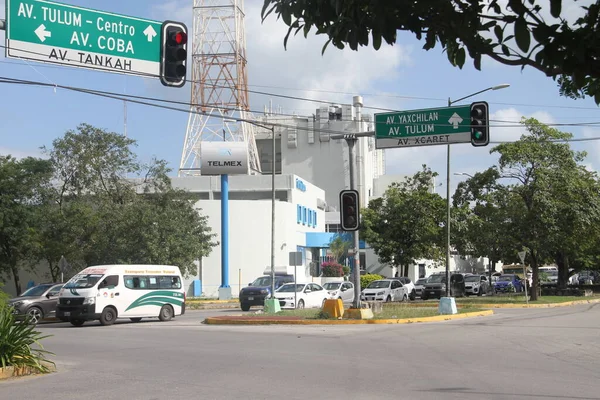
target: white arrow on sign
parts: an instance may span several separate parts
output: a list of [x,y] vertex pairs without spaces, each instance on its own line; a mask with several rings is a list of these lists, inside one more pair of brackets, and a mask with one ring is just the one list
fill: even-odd
[[451,125],[452,124],[454,129],[458,129],[458,126],[461,122],[462,124],[463,119],[455,112],[448,121]]
[[526,251],[520,251],[522,252],[518,252],[518,255],[521,260],[522,263],[524,263],[524,260],[526,255]]
[[46,28],[44,24],[42,24],[34,31],[42,43],[47,39],[45,38],[51,37],[51,32],[46,30]]
[[157,34],[153,27],[150,24],[143,32],[144,35],[146,35],[149,42],[152,42],[153,38],[158,35]]

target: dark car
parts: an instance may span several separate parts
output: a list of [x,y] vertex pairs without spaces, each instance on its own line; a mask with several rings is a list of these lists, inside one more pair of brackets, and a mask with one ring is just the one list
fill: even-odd
[[[248,311],[251,306],[264,306],[264,300],[270,295],[271,283],[271,276],[263,276],[258,278],[247,287],[241,289],[239,296],[240,306],[243,311]],[[275,290],[285,283],[291,283],[295,281],[293,275],[275,275]]]
[[[423,288],[421,297],[424,301],[430,298],[435,298],[440,299],[441,297],[446,295],[446,277],[445,273],[431,275]],[[463,274],[457,273],[450,274],[450,296],[461,297],[465,296],[465,279]]]
[[496,293],[501,292],[523,292],[524,288],[523,283],[519,276],[515,274],[504,274],[506,275],[501,275],[498,279],[494,284],[494,290]]
[[35,286],[30,288],[17,297],[9,300],[9,307],[13,307],[13,312],[15,319],[22,320],[28,319],[31,324],[36,324],[43,319],[55,317],[58,300],[58,295],[64,284],[62,283],[48,283]]

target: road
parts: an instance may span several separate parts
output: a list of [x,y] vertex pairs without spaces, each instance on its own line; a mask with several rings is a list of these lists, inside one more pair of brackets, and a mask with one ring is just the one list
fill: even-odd
[[360,326],[206,326],[199,322],[208,315],[239,314],[239,310],[216,310],[191,311],[171,322],[120,323],[106,328],[91,322],[80,329],[61,323],[39,325],[40,331],[54,335],[44,341],[45,347],[54,352],[59,372],[48,375],[0,382],[0,399],[97,399],[157,400],[178,398],[221,399],[409,399],[414,400],[469,399],[548,399],[575,400],[600,399],[600,304],[548,309],[516,309],[498,310],[495,316],[425,324]]

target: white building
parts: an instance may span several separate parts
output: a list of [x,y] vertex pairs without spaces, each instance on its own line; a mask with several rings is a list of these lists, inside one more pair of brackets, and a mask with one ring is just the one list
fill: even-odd
[[[239,289],[271,269],[271,176],[229,176],[229,281],[233,296],[237,297]],[[275,265],[278,272],[294,273],[294,267],[289,266],[289,252],[301,251],[303,255],[303,266],[297,268],[297,281],[308,281],[319,274],[317,263],[322,252],[320,248],[329,244],[322,242],[325,229],[325,191],[296,175],[277,175],[275,181],[276,202]],[[197,195],[198,200],[195,205],[199,212],[208,217],[208,222],[216,236],[216,240],[221,242],[221,197],[220,176],[172,178],[173,187],[186,190]],[[209,256],[200,260],[197,273],[186,281],[190,289],[190,295],[200,295],[208,297],[217,297],[221,279],[221,244],[215,246]],[[194,291],[194,280],[200,281],[200,293]]]
[[[289,117],[280,115],[269,115],[261,117],[263,123],[276,123],[281,126],[275,128],[276,134],[276,174],[297,174],[325,191],[325,200],[330,211],[339,210],[339,191],[350,188],[349,175],[349,151],[345,140],[339,139],[331,140],[331,135],[343,133],[374,132],[373,115],[362,114],[362,98],[354,95],[353,104],[321,106],[312,116]],[[375,139],[371,137],[362,137],[357,140],[355,148],[357,157],[357,189],[363,206],[367,206],[368,200],[372,195],[374,179],[385,173],[384,151],[375,149]],[[270,173],[272,158],[272,139],[270,131],[259,131],[255,136],[263,173]]]

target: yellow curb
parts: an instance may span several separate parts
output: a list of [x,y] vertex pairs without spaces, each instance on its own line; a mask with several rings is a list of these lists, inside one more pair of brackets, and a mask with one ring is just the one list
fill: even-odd
[[186,304],[232,304],[239,303],[239,300],[235,299],[237,300],[188,300],[187,299]]
[[486,310],[482,311],[450,315],[442,315],[429,317],[425,317],[401,319],[381,319],[359,320],[321,320],[317,319],[311,320],[266,320],[259,317],[250,317],[244,320],[226,319],[215,317],[209,317],[204,320],[205,324],[220,325],[350,325],[373,324],[405,324],[444,321],[467,318],[471,317],[488,316],[494,314],[493,310]]
[[[475,306],[483,308],[552,308],[563,307],[582,304],[591,304],[600,303],[600,299],[594,299],[592,300],[579,300],[567,302],[557,303],[535,304],[484,304],[470,303]],[[461,306],[457,303],[457,307]]]

